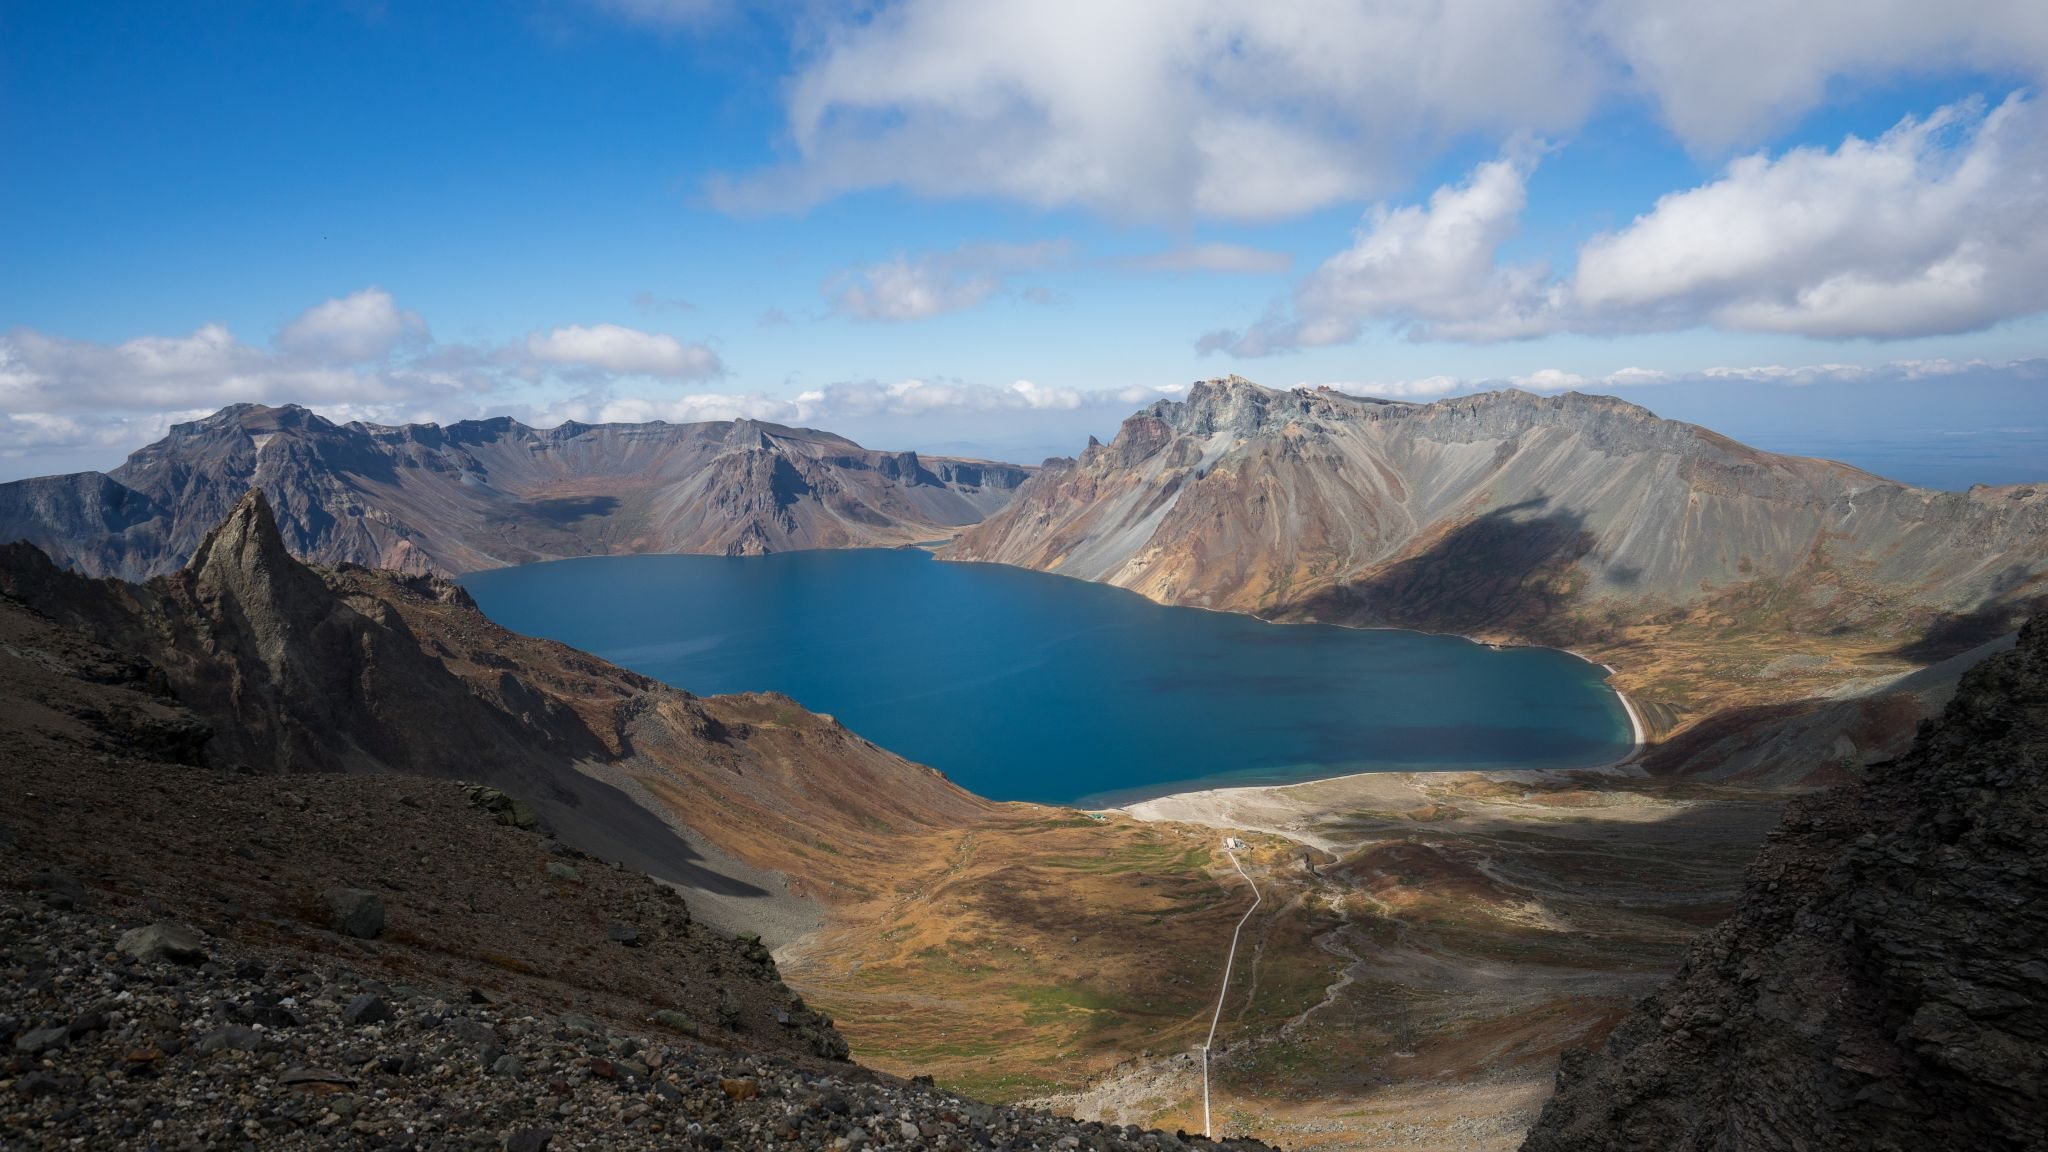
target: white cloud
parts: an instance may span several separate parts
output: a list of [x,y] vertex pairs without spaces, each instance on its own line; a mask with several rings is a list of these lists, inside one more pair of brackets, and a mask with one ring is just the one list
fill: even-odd
[[422,321],[375,287],[315,306],[286,327],[269,348],[242,343],[224,325],[206,324],[184,336],[143,336],[112,344],[66,338],[22,327],[0,334],[0,457],[61,459],[73,467],[78,453],[135,445],[160,437],[168,426],[240,402],[306,404],[335,419],[389,423],[470,418],[481,414],[485,397],[497,397],[499,407],[531,412],[511,398],[529,388],[567,381],[598,395],[608,393],[614,376],[659,376],[673,380],[696,380],[723,369],[706,347],[611,325],[561,328],[511,347],[433,344]]
[[840,273],[828,280],[822,289],[835,311],[854,319],[878,321],[917,320],[972,308],[1003,290],[1006,275],[1021,270],[1043,267],[1064,258],[1068,247],[1063,241],[1028,244],[979,244],[913,258],[904,256]]
[[1553,277],[1544,266],[1503,264],[1498,257],[1523,211],[1527,162],[1510,157],[1479,165],[1463,184],[1439,188],[1425,205],[1373,209],[1351,247],[1329,258],[1296,289],[1291,302],[1242,331],[1211,332],[1196,348],[1252,357],[1355,340],[1375,322],[1424,340],[1497,341],[1568,331],[1603,333],[1712,327],[1823,338],[1901,339],[1972,331],[2048,309],[2048,130],[2039,104],[2017,93],[1989,112],[1975,100],[1945,107],[1924,118],[1909,117],[1873,142],[1850,136],[1834,149],[1807,148],[1738,158],[1713,182],[1665,196],[1625,228],[1586,241],[1570,278]]
[[416,312],[399,309],[390,293],[374,285],[347,296],[331,299],[307,310],[280,331],[276,342],[279,349],[334,363],[360,363],[384,358],[405,342],[428,340],[427,328]]
[[1387,193],[1441,146],[1461,139],[1569,133],[1605,101],[1644,99],[1687,145],[1712,156],[1755,142],[1826,101],[1832,88],[1957,69],[2048,82],[2048,9],[2035,0],[1734,0],[1710,5],[1691,0],[1124,0],[885,0],[841,10],[815,5],[799,23],[798,43],[813,46],[787,87],[790,164],[713,184],[713,199],[731,208],[798,209],[860,188],[899,187],[928,197],[995,197],[1043,207],[1080,206],[1122,219],[1275,218]]
[[1436,189],[1427,206],[1375,207],[1358,230],[1351,247],[1329,258],[1296,290],[1291,314],[1275,312],[1242,332],[1212,332],[1197,342],[1200,350],[1255,356],[1356,340],[1369,320],[1388,320],[1419,338],[1487,340],[1534,335],[1544,330],[1555,303],[1546,268],[1539,266],[1500,266],[1496,258],[1501,245],[1512,236],[1525,203],[1525,179],[1534,159],[1515,157],[1480,164],[1463,184]]
[[1209,272],[1235,274],[1279,274],[1289,271],[1294,260],[1289,253],[1226,243],[1200,243],[1132,258],[1122,262],[1123,266],[1136,271],[1157,272]]
[[527,351],[535,359],[550,363],[585,367],[625,375],[640,375],[687,380],[700,380],[724,375],[725,367],[715,352],[701,343],[686,344],[669,335],[650,333],[613,324],[604,323],[589,326],[571,325],[528,336]]
[[1568,0],[1484,0],[1428,5],[1309,0],[1280,4],[1239,0],[903,0],[848,15],[815,35],[819,47],[789,88],[788,126],[795,164],[713,185],[714,199],[730,207],[802,208],[846,191],[896,185],[929,196],[995,196],[1041,206],[1081,205],[1121,218],[1267,218],[1303,212],[1384,189],[1410,166],[1412,150],[1474,131],[1559,130],[1579,121],[1601,85],[1576,44]]
[[1679,137],[1701,151],[1716,152],[1750,143],[1825,102],[1831,82],[1846,79],[1865,81],[1960,69],[2048,78],[2048,7],[2035,0],[1809,0],[1788,4],[1779,0],[1597,0],[1585,10],[1588,27],[1628,69],[1627,82],[1652,98]]
[[1908,118],[1873,142],[1849,137],[1836,150],[1796,149],[1774,159],[1760,153],[1736,160],[1718,181],[1661,198],[1653,210],[1617,233],[1595,238],[1582,248],[1572,294],[1587,324],[1660,328],[1705,323],[1727,329],[1886,339],[1969,331],[2048,308],[2048,142],[2039,105],[2016,94],[1988,113],[1975,102],[1944,107],[1924,119]]

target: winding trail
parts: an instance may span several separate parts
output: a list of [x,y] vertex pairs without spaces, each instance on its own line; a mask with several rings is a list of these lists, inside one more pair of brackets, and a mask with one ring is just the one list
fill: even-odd
[[1224,851],[1254,893],[1254,901],[1241,918],[1234,930],[1211,1027],[1202,1047],[1203,1105],[1203,1135],[1211,1134],[1209,1056],[1228,994],[1230,977],[1243,927],[1260,906],[1263,898],[1259,888],[1243,867],[1232,848],[1226,843]]

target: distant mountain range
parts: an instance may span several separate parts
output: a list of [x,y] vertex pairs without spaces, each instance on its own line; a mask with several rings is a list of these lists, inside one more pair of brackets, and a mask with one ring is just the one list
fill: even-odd
[[180,426],[112,471],[37,478],[0,485],[0,540],[28,539],[68,568],[135,581],[176,570],[251,486],[267,493],[290,551],[308,561],[449,574],[570,556],[635,552],[749,554],[800,548],[891,546],[943,537],[1001,506],[1032,470],[1014,465],[873,451],[827,433],[744,420],[688,424],[566,424],[540,431],[506,418],[441,425],[336,424],[302,407],[238,405]]
[[1765,453],[1611,397],[1500,392],[1416,405],[1313,390],[1274,391],[1236,377],[1202,382],[1127,419],[1113,442],[1037,468],[869,450],[829,433],[744,421],[527,427],[508,419],[395,427],[333,423],[301,407],[236,406],[176,428],[114,470],[0,484],[0,540],[26,537],[67,568],[135,580],[177,569],[248,487],[267,492],[288,549],[311,562],[450,574],[566,556],[629,553],[753,554],[791,549],[899,545],[953,537],[944,558],[1005,563],[1127,587],[1157,600],[1294,620],[1397,626],[1572,648],[1617,665],[1655,732],[1730,706],[1790,700],[1943,660],[2006,632],[2048,596],[2048,484],[1947,492],[1913,488],[1834,462]]

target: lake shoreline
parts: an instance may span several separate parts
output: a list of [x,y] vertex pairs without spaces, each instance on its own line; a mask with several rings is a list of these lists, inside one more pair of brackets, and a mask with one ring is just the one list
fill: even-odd
[[1639,745],[1641,722],[1600,665],[1577,653],[1535,645],[1504,645],[1416,629],[1275,621],[1239,611],[1182,612],[1124,588],[1006,565],[933,561],[922,549],[831,549],[742,558],[686,555],[585,557],[472,574],[463,582],[488,617],[513,630],[557,640],[686,691],[704,694],[777,691],[985,797],[1071,808],[1113,807],[1209,787],[1290,785],[1358,773],[1558,769],[1626,763]]

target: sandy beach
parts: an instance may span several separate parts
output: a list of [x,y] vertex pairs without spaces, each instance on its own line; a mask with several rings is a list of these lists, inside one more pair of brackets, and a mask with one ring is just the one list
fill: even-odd
[[1343,813],[1364,810],[1390,814],[1425,812],[1438,804],[1433,795],[1476,781],[1526,785],[1550,790],[1572,787],[1577,777],[1625,774],[1645,750],[1648,733],[1631,699],[1616,690],[1631,727],[1631,748],[1620,758],[1598,765],[1564,769],[1404,772],[1367,772],[1285,784],[1234,786],[1174,793],[1103,810],[1124,813],[1141,820],[1178,822],[1275,834],[1333,853],[1358,844],[1358,838],[1330,834],[1329,821]]

